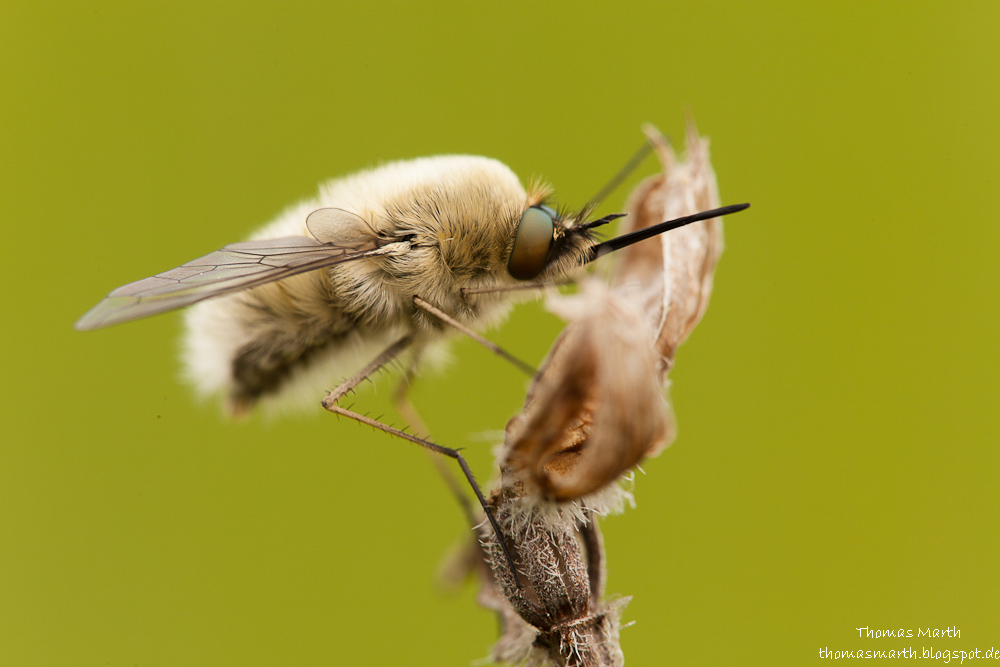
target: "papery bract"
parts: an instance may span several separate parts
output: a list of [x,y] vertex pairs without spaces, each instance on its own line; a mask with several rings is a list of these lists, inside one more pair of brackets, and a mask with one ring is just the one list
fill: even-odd
[[601,489],[644,458],[651,451],[663,447],[670,432],[658,369],[658,355],[652,345],[652,334],[644,316],[632,299],[622,299],[594,281],[586,284],[580,295],[562,298],[556,308],[572,321],[558,338],[529,389],[524,412],[508,422],[505,443],[505,457],[500,465],[522,472],[522,481],[543,496],[560,500],[578,498]]
[[[686,226],[621,250],[611,278],[614,287],[633,286],[641,294],[642,304],[656,337],[656,346],[663,359],[664,374],[672,367],[677,347],[684,341],[703,316],[712,290],[714,272],[723,248],[722,222],[719,217]],[[662,135],[654,128],[647,126],[646,131],[662,164],[663,172],[644,181],[631,194],[627,208],[629,214],[623,221],[622,232],[633,231],[670,219],[718,207],[720,202],[716,178],[709,159],[708,140],[699,136],[692,120],[688,122],[685,159],[680,160]]]

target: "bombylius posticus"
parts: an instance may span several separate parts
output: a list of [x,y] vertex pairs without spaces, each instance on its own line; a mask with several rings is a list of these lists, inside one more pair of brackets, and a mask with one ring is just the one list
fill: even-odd
[[748,204],[735,205],[668,222],[598,243],[593,229],[620,216],[614,215],[588,221],[592,206],[574,214],[551,207],[549,187],[537,184],[525,189],[510,168],[493,159],[471,156],[438,156],[390,163],[324,184],[316,198],[294,205],[246,241],[232,244],[179,267],[115,289],[76,323],[78,330],[91,330],[187,306],[183,356],[188,375],[202,394],[223,394],[231,414],[244,414],[257,404],[316,401],[332,379],[371,360],[323,400],[324,407],[456,459],[496,529],[487,505],[460,452],[404,432],[339,406],[336,402],[368,376],[407,350],[416,364],[421,352],[455,328],[469,334],[500,321],[523,288],[558,282],[600,256],[685,224],[743,210]]

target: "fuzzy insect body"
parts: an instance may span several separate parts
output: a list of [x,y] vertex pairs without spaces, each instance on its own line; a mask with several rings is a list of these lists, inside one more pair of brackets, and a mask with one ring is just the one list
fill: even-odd
[[[202,394],[223,394],[232,413],[244,413],[258,403],[310,405],[331,379],[357,370],[365,359],[376,360],[375,370],[406,350],[416,359],[450,327],[471,336],[527,370],[531,369],[478,336],[474,330],[497,322],[506,314],[520,286],[537,286],[559,279],[596,258],[679,226],[745,209],[748,205],[724,207],[661,223],[597,244],[592,229],[621,216],[586,221],[590,206],[575,214],[558,213],[547,205],[548,188],[538,184],[526,190],[510,169],[494,159],[470,156],[440,156],[391,163],[323,185],[317,198],[293,206],[247,241],[230,245],[173,269],[116,289],[75,324],[79,330],[94,329],[194,304],[188,315],[184,357],[188,376]],[[339,397],[355,385],[343,385],[334,392]],[[336,399],[330,394],[323,404],[328,410]]]
[[243,413],[259,402],[279,406],[293,404],[313,405],[330,380],[350,373],[401,336],[411,335],[414,355],[442,336],[446,324],[413,304],[418,296],[473,330],[494,324],[505,316],[517,293],[489,290],[518,284],[509,267],[516,242],[531,252],[530,241],[518,241],[519,226],[526,210],[552,217],[545,245],[534,276],[542,280],[561,276],[585,263],[593,243],[591,231],[543,206],[549,189],[539,184],[526,190],[509,168],[494,159],[470,156],[440,156],[391,163],[322,185],[318,197],[291,207],[245,243],[232,245],[179,268],[118,289],[77,323],[78,328],[91,329],[195,303],[187,314],[183,353],[187,374],[201,394],[223,394],[232,413]]

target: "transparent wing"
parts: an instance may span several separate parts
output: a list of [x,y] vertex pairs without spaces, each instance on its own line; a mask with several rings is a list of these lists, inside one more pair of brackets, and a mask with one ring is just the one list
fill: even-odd
[[235,243],[179,267],[121,287],[113,291],[78,321],[74,327],[79,330],[92,330],[187,306],[203,300],[244,290],[294,275],[373,255],[390,254],[408,249],[409,243],[400,242],[388,244],[371,235],[362,235],[351,232],[337,242],[321,243],[311,238],[296,236]]
[[306,220],[306,226],[312,236],[320,242],[333,244],[352,243],[369,239],[375,234],[374,230],[357,214],[338,208],[321,208],[310,213]]

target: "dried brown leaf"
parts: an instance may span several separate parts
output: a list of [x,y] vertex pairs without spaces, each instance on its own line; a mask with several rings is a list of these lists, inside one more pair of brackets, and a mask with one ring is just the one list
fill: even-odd
[[633,301],[611,293],[597,282],[587,283],[581,295],[562,300],[559,310],[573,320],[556,341],[530,387],[524,411],[508,423],[505,442],[505,454],[500,466],[516,471],[529,489],[549,498],[561,500],[575,499],[602,489],[654,450],[664,447],[671,431],[658,370],[658,355],[651,345],[652,335],[643,313],[636,308]]
[[[685,340],[704,314],[712,289],[714,272],[723,247],[722,221],[719,217],[692,224],[621,250],[611,279],[614,287],[633,286],[641,296],[641,302],[656,337],[656,347],[662,357],[664,374],[672,367],[677,347]],[[637,187],[630,197],[622,231],[633,231],[667,220],[718,207],[720,203],[715,175],[710,162],[707,139],[699,136],[692,120],[688,121],[685,158],[680,160],[664,137],[651,125],[645,128],[663,166],[663,173],[649,178]]]

